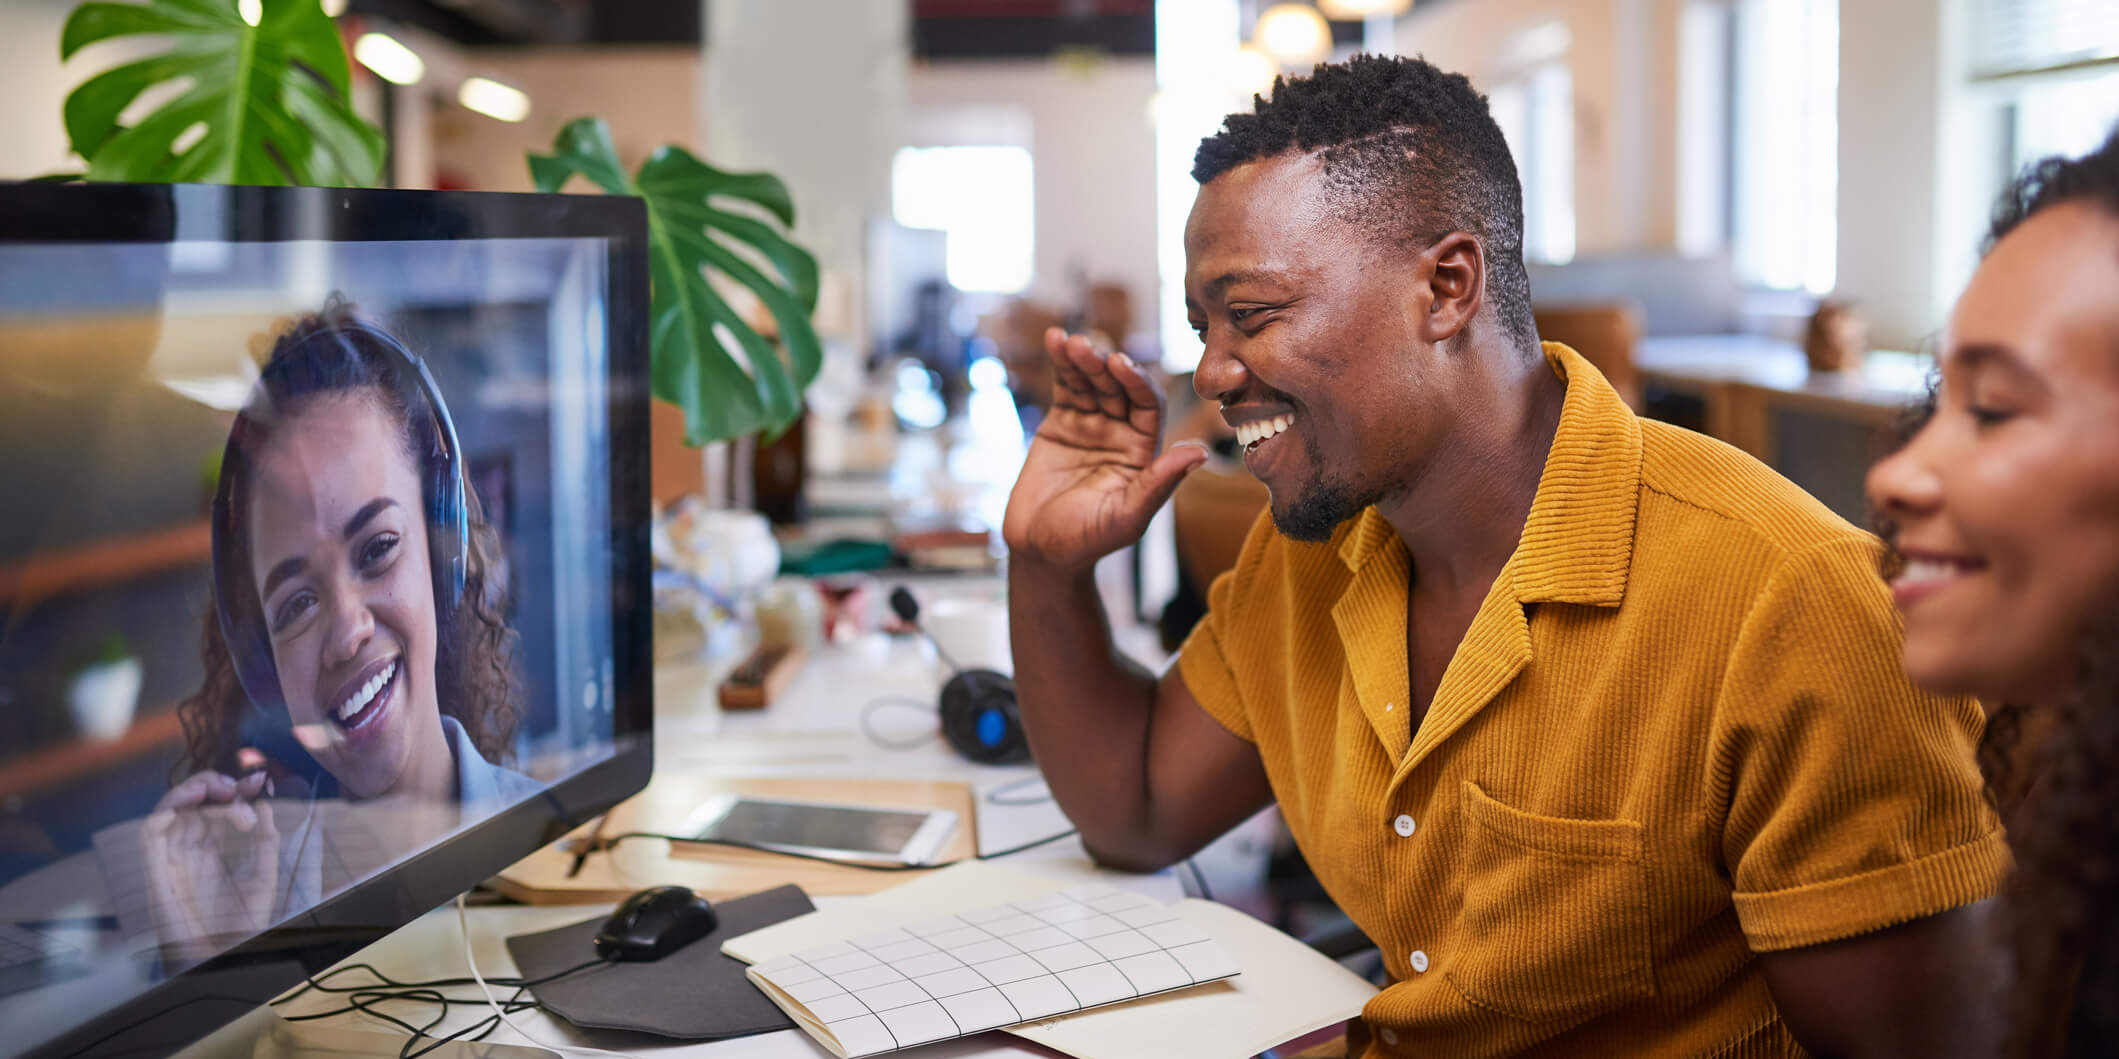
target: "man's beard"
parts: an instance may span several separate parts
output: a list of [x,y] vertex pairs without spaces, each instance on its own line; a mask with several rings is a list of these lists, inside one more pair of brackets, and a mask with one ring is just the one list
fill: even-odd
[[1380,492],[1359,493],[1351,482],[1336,476],[1319,476],[1283,512],[1276,504],[1272,508],[1272,517],[1276,528],[1281,534],[1294,540],[1314,543],[1327,541],[1339,526],[1382,498]]

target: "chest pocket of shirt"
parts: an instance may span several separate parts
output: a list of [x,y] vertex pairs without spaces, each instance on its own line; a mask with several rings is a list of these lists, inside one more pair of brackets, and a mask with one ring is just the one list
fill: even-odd
[[1578,1023],[1654,993],[1643,826],[1628,820],[1575,820],[1535,815],[1504,805],[1467,780],[1461,788],[1460,806],[1465,825],[1465,888],[1457,938],[1463,939],[1450,961],[1445,978],[1472,1004],[1526,1021]]

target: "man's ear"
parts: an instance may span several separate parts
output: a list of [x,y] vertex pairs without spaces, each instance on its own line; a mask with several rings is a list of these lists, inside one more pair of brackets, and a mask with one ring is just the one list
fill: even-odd
[[1485,262],[1483,246],[1475,235],[1452,231],[1420,254],[1415,273],[1422,279],[1429,295],[1423,316],[1418,322],[1424,341],[1439,343],[1452,339],[1467,329],[1483,303]]

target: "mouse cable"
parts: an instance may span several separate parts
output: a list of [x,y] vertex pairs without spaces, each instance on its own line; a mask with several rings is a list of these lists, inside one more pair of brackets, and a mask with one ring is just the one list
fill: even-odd
[[[337,966],[307,979],[294,991],[270,1002],[274,1006],[285,1004],[311,991],[339,994],[386,991],[390,989],[435,989],[475,984],[470,977],[443,978],[415,981],[399,981],[386,974],[369,962],[357,962]],[[504,987],[520,986],[529,987],[544,984],[612,961],[599,957],[558,972],[532,979],[495,977],[486,979],[491,984]],[[342,975],[362,970],[375,978],[377,982],[354,985],[327,984]]]
[[886,738],[874,729],[872,717],[883,708],[895,708],[920,711],[939,719],[939,708],[926,701],[899,694],[871,699],[863,708],[859,716],[859,728],[863,736],[871,743],[883,749],[895,751],[917,749],[933,742],[941,736],[938,720],[936,727],[915,737],[900,739]]
[[633,1059],[622,1053],[584,1046],[552,1044],[528,1032],[516,1021],[495,995],[478,968],[471,939],[464,895],[459,893],[454,902],[462,934],[463,952],[470,974],[486,998],[495,1016],[526,1040],[555,1052],[607,1056],[616,1059]]
[[1002,785],[988,792],[984,799],[987,804],[999,807],[1014,807],[1044,804],[1054,800],[1049,788],[1041,795],[1018,797],[1010,797],[1014,792],[1034,784],[1041,784],[1046,781],[1040,772]]
[[[281,1016],[288,1022],[310,1021],[357,1012],[391,1023],[411,1034],[400,1052],[401,1059],[413,1059],[469,1034],[471,1042],[482,1040],[501,1024],[490,1015],[413,1052],[412,1045],[445,1019],[449,1005],[487,1005],[487,999],[448,997],[438,988],[473,984],[472,978],[451,978],[414,982],[399,982],[366,962],[339,966],[307,980],[301,988],[270,1003],[277,1008],[311,991],[346,995],[348,1005],[321,1012]],[[535,1000],[524,1001],[521,996],[532,987],[612,962],[602,957],[538,978],[492,979],[493,984],[516,989],[505,1005],[512,1011],[534,1009],[544,1006]],[[417,1027],[380,1009],[377,1005],[400,1001],[416,1001],[440,1006],[438,1015]],[[363,971],[377,979],[379,984],[334,985],[332,979],[356,971]]]
[[1012,855],[1078,835],[1077,829],[1069,829],[1016,846],[963,858],[930,864],[873,864],[778,848],[738,840],[642,831],[629,831],[599,838],[594,848],[607,851],[622,841],[634,839],[656,839],[679,843],[725,846],[871,871],[889,872],[928,871],[970,861],[982,861]]

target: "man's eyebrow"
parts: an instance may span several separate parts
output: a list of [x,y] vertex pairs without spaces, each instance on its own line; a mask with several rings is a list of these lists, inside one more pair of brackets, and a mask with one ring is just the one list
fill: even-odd
[[1211,298],[1219,299],[1226,288],[1237,283],[1256,280],[1263,281],[1271,281],[1280,278],[1280,273],[1271,270],[1255,269],[1236,269],[1225,272],[1204,285],[1204,293]]
[[350,539],[380,512],[390,507],[396,506],[396,501],[387,497],[380,497],[370,501],[351,517],[342,532],[342,536]]
[[281,583],[298,575],[306,568],[306,560],[301,557],[294,557],[282,561],[269,572],[264,581],[260,595],[260,599],[269,599],[275,590]]

